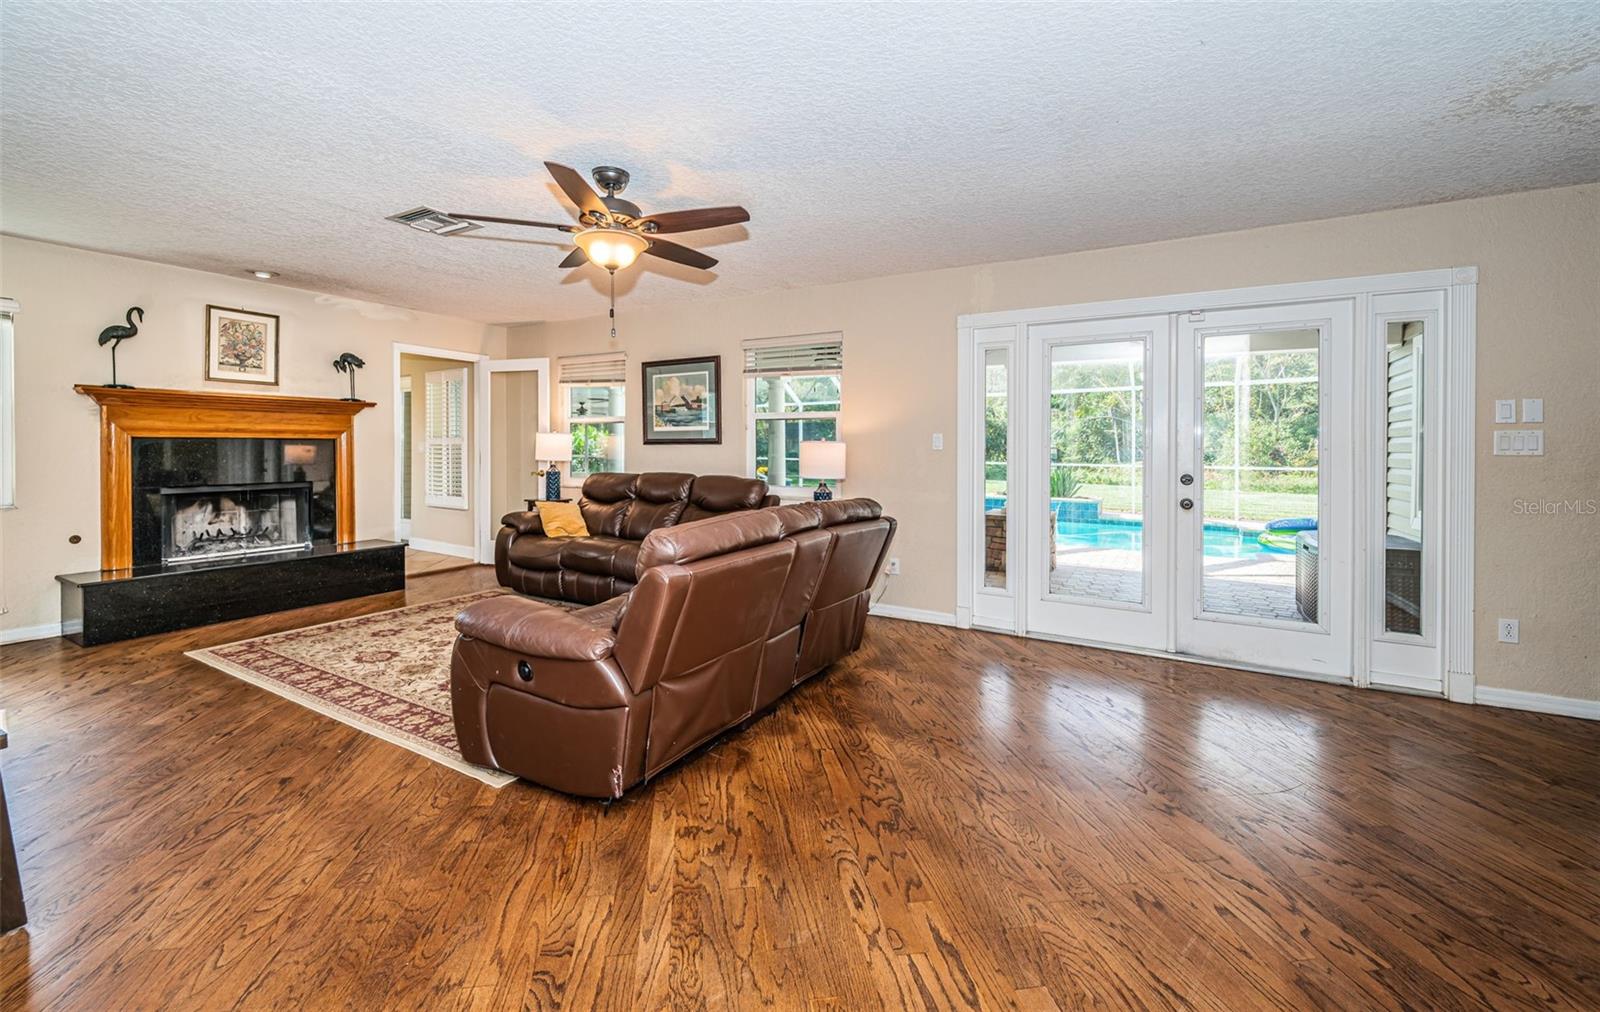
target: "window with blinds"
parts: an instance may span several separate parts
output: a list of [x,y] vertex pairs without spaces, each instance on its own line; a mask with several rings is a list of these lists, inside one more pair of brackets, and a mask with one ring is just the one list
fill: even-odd
[[425,503],[431,508],[468,509],[466,448],[467,414],[467,369],[463,368],[427,372],[425,378],[425,434],[424,461]]
[[815,374],[843,371],[842,334],[828,334],[749,340],[743,344],[745,375]]
[[558,358],[558,377],[567,430],[573,436],[573,451],[568,470],[571,479],[578,480],[594,473],[624,471],[626,384],[626,357],[620,353]]
[[559,383],[598,386],[621,385],[625,384],[626,356],[622,353],[605,353],[601,354],[574,356],[564,356],[557,359]]
[[842,334],[833,333],[749,340],[743,345],[746,388],[747,472],[776,488],[815,486],[817,480],[799,473],[799,444],[809,440],[836,441],[840,438],[839,417],[842,406]]

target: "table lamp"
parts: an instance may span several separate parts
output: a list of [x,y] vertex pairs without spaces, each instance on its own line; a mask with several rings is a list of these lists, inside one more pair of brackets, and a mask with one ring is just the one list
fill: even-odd
[[535,460],[547,463],[545,469],[541,472],[545,478],[545,500],[555,500],[561,498],[559,463],[571,461],[572,457],[573,441],[570,433],[560,432],[537,432],[535,439]]
[[827,483],[827,479],[842,480],[846,474],[846,446],[841,442],[819,441],[802,441],[799,451],[799,471],[802,478],[821,479],[813,494],[814,501],[826,501],[833,499],[833,492]]

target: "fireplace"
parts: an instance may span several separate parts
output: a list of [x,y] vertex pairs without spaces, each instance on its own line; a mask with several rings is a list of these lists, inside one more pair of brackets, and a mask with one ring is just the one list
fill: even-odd
[[160,488],[162,508],[162,562],[169,563],[216,559],[307,548],[311,545],[311,481]]
[[355,540],[354,417],[372,403],[304,397],[82,386],[74,388],[95,401],[100,411],[100,569],[60,576],[63,636],[85,646],[362,596],[404,590],[404,544]]
[[132,560],[135,567],[231,558],[334,543],[337,506],[335,447],[332,440],[307,439],[134,437],[130,440]]

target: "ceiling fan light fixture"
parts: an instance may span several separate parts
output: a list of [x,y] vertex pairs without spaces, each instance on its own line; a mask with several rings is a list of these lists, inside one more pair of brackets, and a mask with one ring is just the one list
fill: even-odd
[[591,262],[609,271],[613,271],[629,267],[650,244],[648,240],[635,232],[613,228],[590,228],[575,234],[574,240]]

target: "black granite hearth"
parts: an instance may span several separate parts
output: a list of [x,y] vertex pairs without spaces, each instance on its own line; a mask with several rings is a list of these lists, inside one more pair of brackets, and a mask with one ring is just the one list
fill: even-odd
[[152,564],[114,573],[95,571],[58,576],[61,587],[63,636],[81,645],[88,646],[360,596],[405,590],[404,544],[385,541],[363,541],[341,546],[323,543],[297,550],[185,563]]

